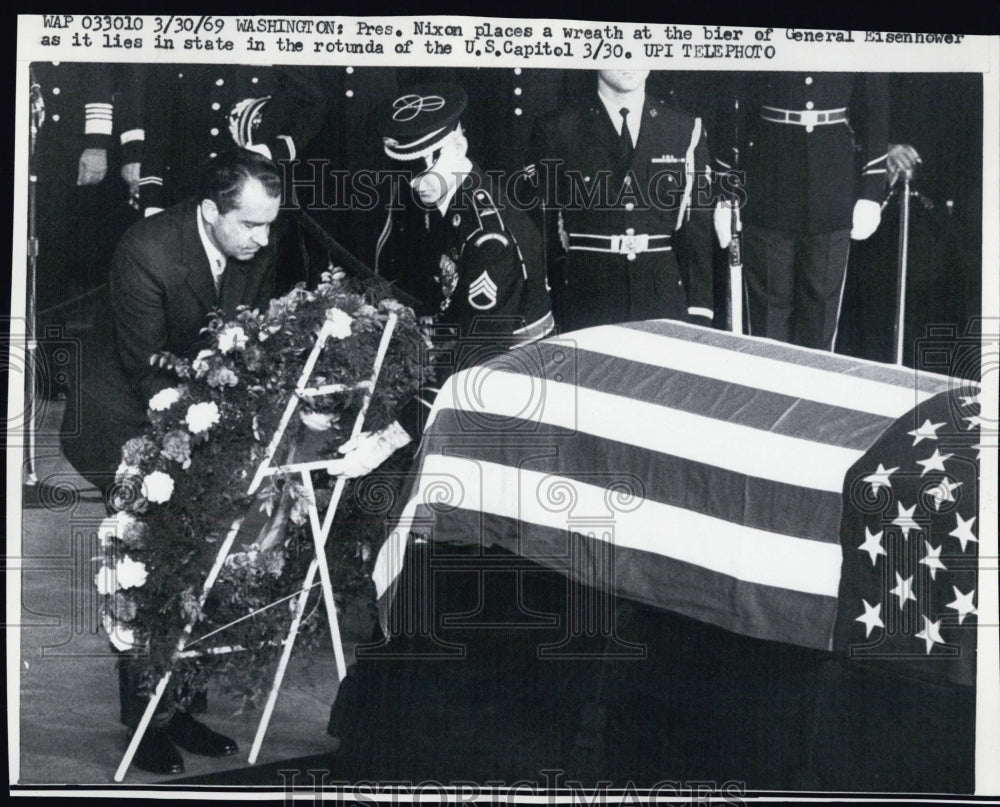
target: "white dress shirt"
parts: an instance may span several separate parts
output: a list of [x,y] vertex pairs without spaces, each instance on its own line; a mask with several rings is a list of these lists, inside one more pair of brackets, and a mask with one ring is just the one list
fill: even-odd
[[226,267],[227,261],[226,257],[215,245],[209,237],[205,228],[205,224],[200,205],[197,212],[197,220],[199,235],[207,256],[215,285],[217,294],[221,291],[222,278]]

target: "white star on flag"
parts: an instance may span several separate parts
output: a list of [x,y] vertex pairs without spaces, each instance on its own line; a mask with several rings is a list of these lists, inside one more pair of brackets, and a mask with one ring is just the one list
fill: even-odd
[[957,587],[953,586],[953,591],[955,596],[955,600],[946,606],[958,612],[959,625],[963,624],[965,617],[970,614],[976,615],[978,612],[973,602],[975,593],[975,589],[971,590],[968,594],[963,594]]
[[904,580],[898,572],[895,572],[897,586],[889,592],[899,597],[899,601],[900,610],[904,610],[903,609],[907,600],[912,600],[917,601],[911,590],[913,577],[912,576]]
[[862,622],[866,628],[866,638],[869,638],[871,632],[875,627],[884,628],[884,624],[880,617],[881,607],[881,602],[874,606],[870,605],[864,598],[862,600],[865,610],[863,614],[857,617],[855,621]]
[[987,424],[982,415],[969,415],[962,418],[969,424],[966,427],[967,430],[971,430],[977,427],[981,427]]
[[967,521],[963,519],[957,512],[956,515],[956,528],[948,534],[957,538],[961,543],[963,552],[965,551],[968,542],[974,542],[979,543],[972,531],[972,526],[976,519],[975,515]]
[[962,405],[966,407],[974,405],[981,405],[981,391],[969,396],[960,396],[962,403]]
[[904,540],[908,540],[908,534],[909,530],[920,530],[919,526],[912,517],[917,506],[916,504],[909,508],[905,508],[901,502],[897,502],[898,511],[898,515],[891,523],[900,527],[903,533]]
[[928,541],[925,541],[926,556],[918,562],[925,565],[929,568],[932,580],[936,579],[936,570],[948,570],[940,559],[941,547],[934,548]]
[[935,470],[944,472],[944,461],[953,457],[953,454],[942,455],[938,449],[935,449],[934,453],[925,460],[917,460],[918,464],[924,466],[920,476],[925,475],[928,471]]
[[899,470],[898,466],[893,468],[887,469],[880,463],[877,470],[873,473],[865,477],[863,481],[870,483],[872,492],[874,494],[881,485],[891,489],[889,478],[891,474]]
[[914,635],[917,637],[925,640],[926,652],[929,655],[934,644],[939,643],[944,644],[944,641],[940,634],[940,620],[936,622],[931,622],[926,616],[922,615],[924,626],[923,630]]
[[858,547],[859,550],[867,552],[871,558],[873,567],[876,563],[878,556],[887,554],[881,543],[883,531],[879,531],[873,534],[866,525],[865,530],[866,535],[864,543]]
[[939,511],[943,503],[956,501],[952,494],[962,483],[952,483],[949,477],[945,476],[935,487],[931,488],[928,492],[934,501],[934,508]]
[[924,439],[937,439],[936,430],[945,425],[943,422],[934,424],[927,418],[923,424],[919,428],[906,433],[915,437],[913,445],[915,446]]

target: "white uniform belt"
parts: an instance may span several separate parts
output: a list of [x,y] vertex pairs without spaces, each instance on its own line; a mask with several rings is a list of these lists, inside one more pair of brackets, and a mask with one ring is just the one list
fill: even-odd
[[639,253],[668,251],[672,249],[670,243],[671,235],[632,234],[616,235],[606,235],[571,233],[568,236],[570,250],[579,251],[591,251],[626,255],[633,256]]
[[760,117],[765,121],[805,126],[811,126],[832,124],[847,121],[847,108],[843,108],[824,110],[786,110],[762,105]]

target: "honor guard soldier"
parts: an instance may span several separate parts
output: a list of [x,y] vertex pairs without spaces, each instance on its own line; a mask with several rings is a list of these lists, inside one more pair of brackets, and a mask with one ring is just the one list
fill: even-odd
[[581,103],[543,119],[537,128],[533,152],[536,162],[525,169],[537,184],[544,208],[545,235],[553,270],[553,297],[557,324],[563,332],[601,324],[669,317],[711,326],[713,307],[710,183],[711,177],[706,136],[699,118],[692,118],[648,97],[644,91],[648,71],[599,71],[596,92]]
[[323,125],[327,97],[314,67],[244,65],[175,64],[149,66],[145,118],[145,145],[142,162],[141,203],[147,216],[196,193],[200,164],[234,143],[281,163],[299,158]]
[[467,104],[466,92],[456,85],[419,86],[402,93],[383,107],[379,127],[385,152],[397,165],[395,204],[391,204],[377,255],[376,269],[422,302],[420,314],[430,331],[435,347],[447,348],[453,372],[515,346],[526,344],[548,334],[553,326],[545,275],[541,236],[526,214],[509,206],[500,189],[491,187],[486,175],[467,156],[468,144],[459,120]]
[[[737,123],[721,123],[720,132],[738,132],[733,147],[740,150],[741,163],[722,162],[721,170],[733,170],[745,178],[743,251],[750,333],[813,348],[832,350],[834,346],[851,240],[866,240],[880,223],[880,201],[885,191],[888,124],[888,79],[880,74],[794,72],[751,74],[731,87],[726,105]],[[728,242],[731,217],[724,212],[715,221],[721,244]]]

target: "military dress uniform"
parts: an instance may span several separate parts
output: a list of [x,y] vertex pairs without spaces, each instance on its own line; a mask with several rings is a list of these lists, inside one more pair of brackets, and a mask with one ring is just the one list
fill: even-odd
[[107,158],[113,147],[114,105],[114,72],[108,64],[52,62],[32,64],[32,73],[40,91],[45,110],[44,119],[37,135],[34,165],[37,182],[36,224],[39,247],[37,270],[37,303],[39,313],[99,285],[103,280],[105,261],[116,235],[108,224],[114,201],[125,204],[127,196],[123,190],[118,200],[113,194],[120,189],[111,167],[101,182],[88,185],[77,185],[80,157],[86,149],[101,149]]
[[669,317],[708,323],[713,313],[709,152],[701,122],[646,96],[641,112],[642,118],[634,149],[627,149],[596,92],[584,103],[544,119],[537,128],[533,150],[535,161],[527,170],[534,173],[545,211],[545,236],[549,249],[556,323],[563,332],[601,324]]
[[144,128],[145,140],[142,163],[141,196],[143,209],[162,209],[196,194],[200,167],[206,159],[235,145],[250,147],[279,162],[300,158],[323,124],[327,97],[314,67],[246,65],[173,64],[148,66]]
[[[547,335],[553,328],[541,237],[527,215],[508,204],[501,187],[493,187],[483,170],[471,163],[444,210],[419,204],[405,181],[398,181],[395,203],[390,206],[377,251],[376,271],[422,302],[418,311],[440,358],[444,363],[438,379],[516,346],[526,344]],[[386,153],[400,165],[418,164],[417,174],[424,169],[423,156],[433,154],[442,141],[455,132],[467,101],[464,91],[454,86],[412,88],[384,106],[380,128]],[[392,119],[402,104],[414,99],[434,100],[403,120]]]
[[750,333],[810,347],[831,349],[834,341],[849,253],[853,211],[857,199],[880,202],[885,188],[888,116],[888,83],[885,74],[794,72],[747,76],[741,91],[743,155],[746,197],[743,244]]

